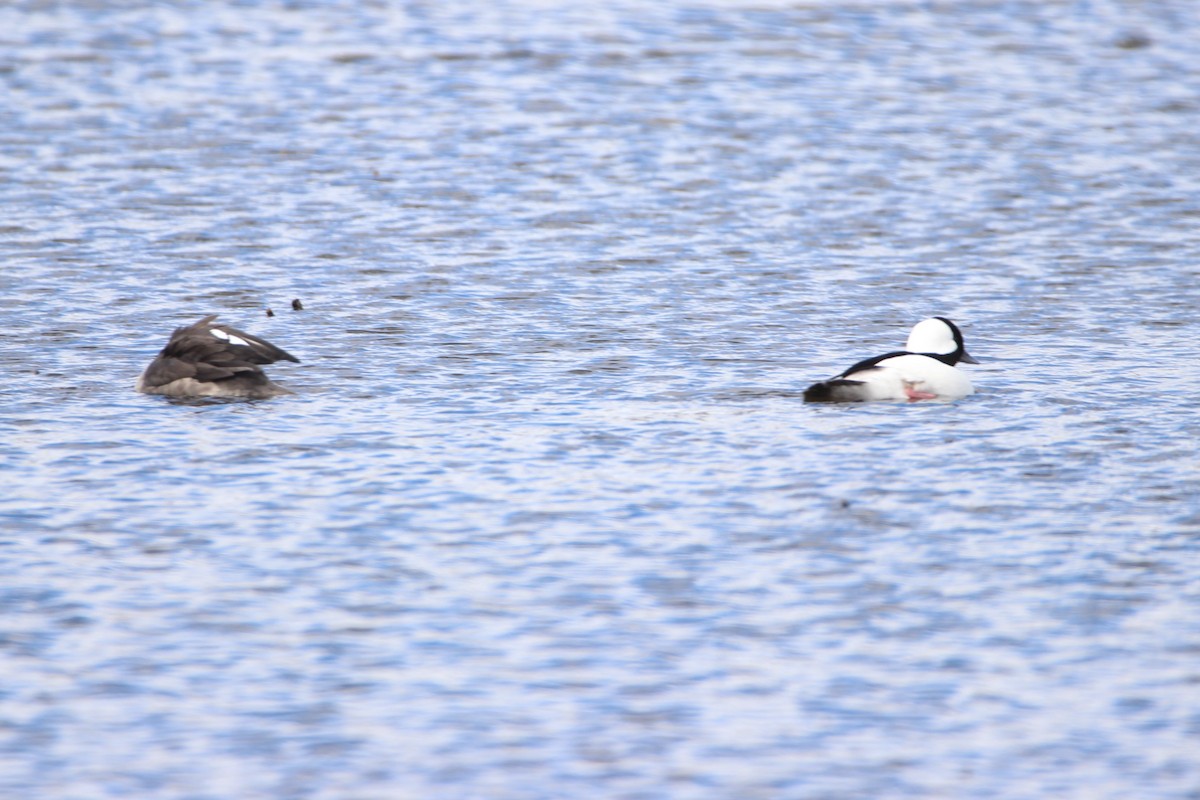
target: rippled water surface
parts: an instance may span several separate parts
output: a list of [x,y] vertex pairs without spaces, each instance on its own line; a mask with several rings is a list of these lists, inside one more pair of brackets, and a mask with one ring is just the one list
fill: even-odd
[[[695,2],[26,2],[0,9],[0,304],[0,792],[4,797],[385,800],[400,798],[1195,798],[1200,795],[1200,5],[1186,0]],[[133,393],[131,384],[174,328],[210,312],[301,357],[268,370],[297,395],[266,402],[177,402]],[[963,325],[978,393],[957,403],[808,407],[798,393],[863,357],[900,347],[912,323],[938,313]]]

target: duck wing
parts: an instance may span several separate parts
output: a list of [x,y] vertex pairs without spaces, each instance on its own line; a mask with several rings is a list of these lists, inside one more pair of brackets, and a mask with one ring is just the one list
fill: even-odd
[[160,386],[184,378],[193,378],[199,381],[218,381],[249,373],[262,374],[261,366],[283,360],[299,363],[299,359],[262,339],[229,326],[212,324],[217,315],[211,315],[192,325],[176,328],[167,344],[147,369],[144,378],[147,385]]
[[895,351],[863,360],[855,364],[837,376],[837,380],[847,378],[856,373],[876,368],[882,361],[896,357],[911,354],[906,351]]

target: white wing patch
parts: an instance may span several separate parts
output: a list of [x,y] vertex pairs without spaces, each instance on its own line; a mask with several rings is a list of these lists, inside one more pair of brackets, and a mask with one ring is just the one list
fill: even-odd
[[226,332],[217,328],[212,328],[209,332],[215,337],[235,345],[249,345],[249,343],[240,337]]

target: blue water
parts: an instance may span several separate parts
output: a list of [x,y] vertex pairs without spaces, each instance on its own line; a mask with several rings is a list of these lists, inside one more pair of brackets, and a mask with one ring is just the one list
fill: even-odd
[[[1181,800],[1200,796],[1200,322],[1200,6],[1190,2],[544,2],[123,4],[25,1],[0,9],[0,305],[0,796],[43,799],[752,798],[1044,798]],[[177,327],[211,312],[301,358],[267,370],[297,395],[264,402],[180,402],[133,393],[132,382]],[[979,366],[965,366],[979,391],[958,403],[805,406],[799,392],[864,357],[899,348],[913,322],[936,313],[956,319]]]

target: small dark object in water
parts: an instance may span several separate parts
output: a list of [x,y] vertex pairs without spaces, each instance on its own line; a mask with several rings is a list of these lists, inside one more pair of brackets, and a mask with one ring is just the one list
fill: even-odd
[[1152,41],[1148,35],[1139,31],[1127,31],[1118,37],[1114,42],[1115,46],[1121,49],[1139,49],[1147,47],[1151,45]]
[[299,299],[293,299],[291,306],[294,311],[298,311],[303,310],[303,305]]
[[275,315],[272,309],[268,307],[266,310],[266,315],[268,318],[272,317],[276,316]]
[[283,359],[299,363],[299,359],[264,340],[231,327],[213,323],[218,315],[208,315],[193,325],[176,328],[167,344],[137,380],[135,387],[138,392],[176,397],[215,397],[263,399],[293,392],[272,382],[260,367]]

